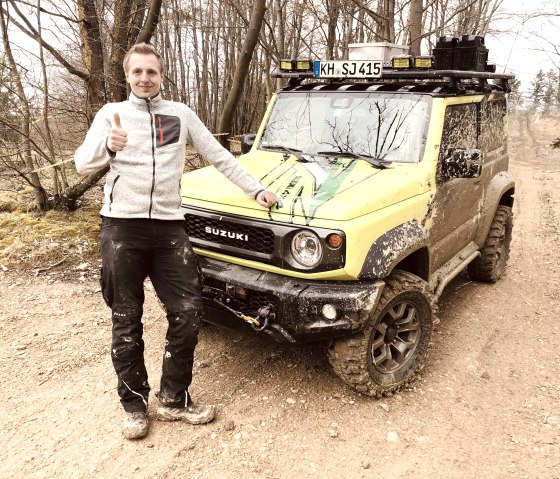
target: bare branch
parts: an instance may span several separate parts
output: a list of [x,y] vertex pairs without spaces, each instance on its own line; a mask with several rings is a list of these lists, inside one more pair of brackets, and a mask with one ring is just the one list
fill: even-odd
[[[42,7],[39,7],[39,12],[44,13],[48,15],[61,18],[71,23],[77,23],[80,21],[76,18],[71,17],[62,14],[49,11]],[[19,0],[19,3],[29,6],[33,8],[37,8],[35,4],[21,0]]]
[[[27,28],[15,19],[11,18],[12,23],[18,27],[22,32],[42,45],[46,49],[71,73],[83,79],[87,79],[90,75],[84,70],[80,69],[72,64],[63,57],[57,49],[45,41],[26,17],[21,12],[13,0],[8,0],[18,15],[23,21],[27,27]],[[2,10],[5,15],[9,14],[2,6]]]

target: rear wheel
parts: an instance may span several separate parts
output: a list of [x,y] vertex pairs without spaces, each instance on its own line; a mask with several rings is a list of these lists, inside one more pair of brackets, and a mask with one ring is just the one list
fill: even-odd
[[401,271],[395,271],[387,280],[382,296],[376,308],[371,314],[368,324],[359,334],[335,340],[328,353],[329,360],[335,371],[345,382],[361,393],[371,396],[379,397],[393,393],[406,385],[413,379],[420,367],[427,350],[433,326],[433,319],[435,308],[435,300],[426,282],[411,274]]
[[494,283],[503,275],[509,255],[513,224],[512,211],[510,207],[500,205],[496,212],[489,232],[484,245],[480,250],[481,255],[471,262],[468,266],[468,272],[471,278],[478,281]]

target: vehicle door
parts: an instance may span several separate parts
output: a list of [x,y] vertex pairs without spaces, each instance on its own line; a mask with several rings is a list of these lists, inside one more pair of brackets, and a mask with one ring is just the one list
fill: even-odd
[[450,157],[452,151],[458,149],[478,149],[479,128],[478,115],[479,103],[472,102],[463,104],[450,104],[446,106],[438,159],[436,192],[433,203],[433,221],[430,231],[430,242],[433,246],[430,262],[431,271],[435,270],[447,262],[473,240],[479,220],[482,201],[481,178],[448,178],[443,174],[442,165],[446,159]]

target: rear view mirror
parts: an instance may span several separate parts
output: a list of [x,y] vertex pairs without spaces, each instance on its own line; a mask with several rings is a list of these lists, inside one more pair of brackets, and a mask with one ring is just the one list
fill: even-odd
[[254,134],[244,134],[243,136],[242,134],[241,145],[241,152],[244,154],[249,152],[254,144],[254,139],[255,141],[256,135]]
[[481,173],[483,156],[481,150],[477,149],[453,149],[448,151],[448,153],[442,163],[441,172],[442,177],[446,179],[457,178],[475,178],[479,177]]

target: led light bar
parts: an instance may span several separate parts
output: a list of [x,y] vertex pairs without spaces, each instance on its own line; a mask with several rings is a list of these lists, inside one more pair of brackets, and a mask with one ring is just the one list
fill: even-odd
[[280,61],[280,72],[286,73],[297,72],[306,72],[313,71],[313,63],[311,60],[291,59],[284,59]]

